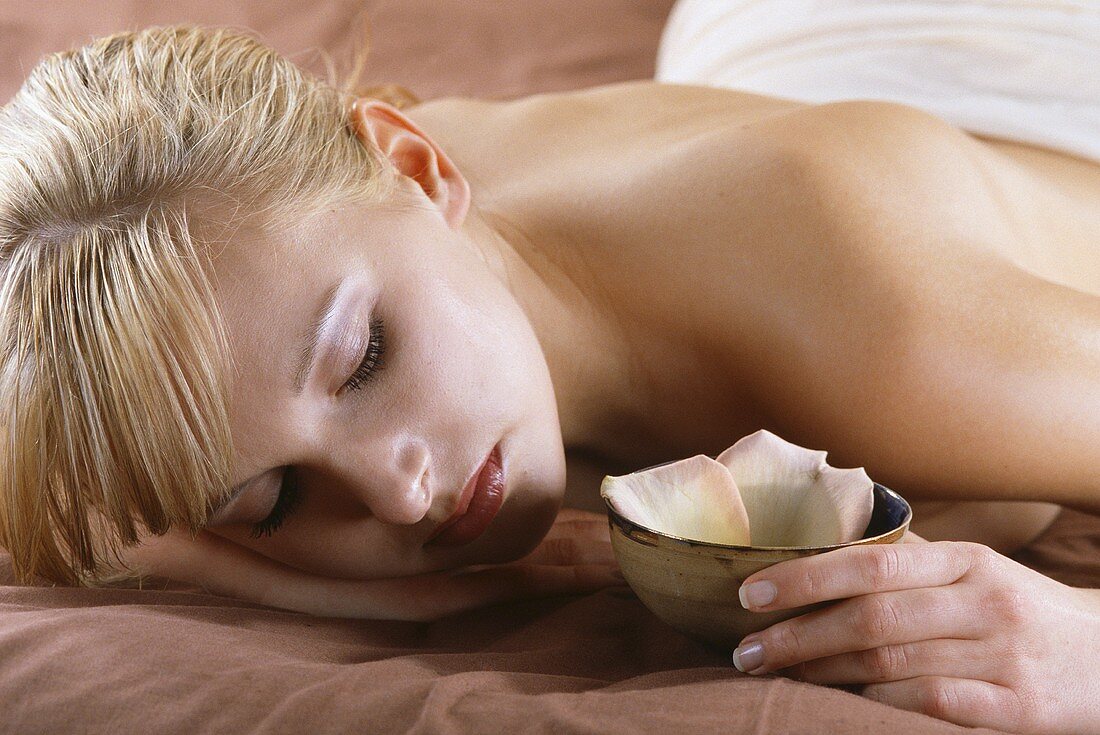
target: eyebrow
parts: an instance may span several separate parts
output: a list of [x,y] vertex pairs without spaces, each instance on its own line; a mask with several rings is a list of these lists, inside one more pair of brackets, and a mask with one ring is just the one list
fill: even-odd
[[326,323],[332,316],[341,284],[338,282],[328,288],[320,306],[307,332],[307,338],[299,353],[299,360],[294,373],[293,386],[295,396],[302,394],[305,381],[312,369],[321,333]]

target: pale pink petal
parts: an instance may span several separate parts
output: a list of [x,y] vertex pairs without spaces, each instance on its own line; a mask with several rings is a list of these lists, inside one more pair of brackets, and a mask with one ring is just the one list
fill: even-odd
[[766,430],[760,430],[741,439],[718,456],[716,460],[728,468],[738,486],[749,517],[754,544],[760,546],[783,546],[802,545],[795,542],[797,525],[807,496],[825,464],[826,452],[807,449],[787,441]]
[[798,538],[803,539],[799,545],[826,545],[851,541],[861,538],[870,520],[873,508],[873,482],[863,468],[840,469],[825,465],[803,508],[802,521],[797,528]]
[[726,467],[705,455],[696,456],[623,476],[606,476],[601,485],[601,493],[620,515],[647,528],[685,538],[713,543],[746,545],[750,543],[748,517],[736,483]]
[[873,483],[863,470],[838,470],[827,465],[825,451],[807,449],[787,441],[766,430],[761,430],[743,438],[717,457],[717,461],[728,467],[736,482],[749,516],[754,546],[805,546],[828,545],[859,539],[866,527],[873,502]]

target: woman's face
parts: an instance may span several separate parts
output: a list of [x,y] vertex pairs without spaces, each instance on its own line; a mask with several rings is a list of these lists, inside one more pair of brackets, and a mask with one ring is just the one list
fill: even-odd
[[[208,530],[286,564],[326,576],[361,578],[400,576],[465,565],[511,561],[530,551],[547,532],[562,502],[565,483],[565,456],[554,393],[546,360],[530,323],[511,292],[489,267],[485,245],[445,218],[418,186],[403,178],[398,198],[389,204],[353,204],[326,212],[289,231],[240,230],[213,260],[219,304],[227,323],[235,366],[230,400],[234,487],[247,482],[238,496],[212,518]],[[426,539],[456,508],[464,485],[497,444],[503,461],[505,501],[484,534],[462,547],[424,547]],[[298,500],[271,536],[251,537],[254,526],[271,517],[284,479],[296,487]],[[312,334],[330,295],[335,295],[329,316],[321,321],[312,368],[306,368]]]

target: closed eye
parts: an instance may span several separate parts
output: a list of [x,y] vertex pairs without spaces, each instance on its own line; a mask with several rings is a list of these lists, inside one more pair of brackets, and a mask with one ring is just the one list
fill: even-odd
[[363,357],[356,369],[346,382],[343,387],[352,390],[357,390],[377,373],[384,365],[385,342],[384,323],[380,318],[374,318],[369,325],[369,335],[368,344]]
[[279,493],[275,503],[267,517],[251,526],[251,538],[269,537],[298,506],[301,500],[301,488],[294,479],[292,468],[286,467],[282,475]]

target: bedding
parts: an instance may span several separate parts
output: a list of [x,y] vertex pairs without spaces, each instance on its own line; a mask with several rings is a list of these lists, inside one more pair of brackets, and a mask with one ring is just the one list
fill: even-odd
[[656,79],[666,82],[717,86],[817,103],[873,97],[921,108],[963,129],[979,135],[1042,146],[1100,163],[1100,82],[1092,70],[1100,53],[1100,6],[1090,2],[1058,0],[987,0],[980,2],[834,0],[824,3],[783,0],[755,0],[737,3],[708,0],[679,0],[670,14],[658,50]]
[[306,3],[295,0],[245,0],[230,3],[213,0],[56,0],[32,5],[22,0],[0,0],[0,98],[6,100],[17,90],[25,74],[43,54],[62,50],[112,32],[171,23],[229,26],[252,31],[306,69],[324,77],[327,71],[326,56],[337,69],[348,69],[354,51],[365,43],[370,55],[361,85],[397,84],[407,88],[423,100],[456,94],[500,99],[654,76],[657,43],[673,0],[526,0],[514,3],[491,0],[328,0]]
[[[533,600],[483,608],[429,623],[318,618],[209,595],[181,586],[155,590],[110,590],[12,586],[6,555],[0,556],[0,732],[53,734],[71,732],[235,733],[324,732],[691,733],[832,735],[838,733],[985,733],[873,702],[848,691],[771,676],[756,679],[735,671],[726,654],[705,648],[664,625],[649,613],[626,586],[607,588],[591,595]],[[1066,584],[1100,586],[1100,518],[1065,509],[1047,531],[1016,558]]]
[[[0,733],[13,733],[538,732],[735,733],[982,733],[861,698],[853,692],[775,677],[752,678],[735,671],[727,654],[706,648],[660,623],[624,585],[584,596],[560,597],[499,605],[428,623],[318,618],[210,595],[178,584],[134,591],[14,585],[7,555],[0,551]],[[292,0],[216,3],[211,0],[54,2],[31,9],[24,2],[1,0],[0,5],[0,83],[6,99],[38,57],[113,30],[184,21],[251,28],[307,68],[324,73],[322,48],[337,61],[351,50],[364,9],[372,26],[372,51],[365,84],[400,83],[424,99],[455,94],[502,98],[652,76],[657,44],[671,0],[526,0],[522,3],[452,0],[300,3]],[[1100,518],[1065,509],[1047,532],[1016,558],[1070,585],[1100,587]]]

